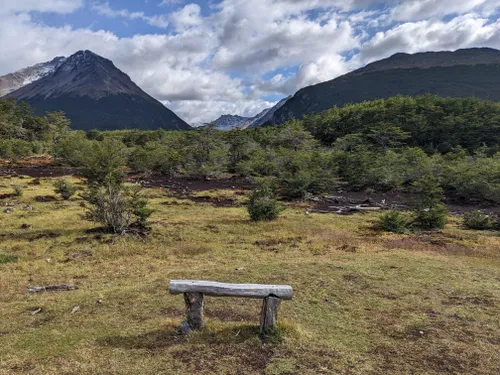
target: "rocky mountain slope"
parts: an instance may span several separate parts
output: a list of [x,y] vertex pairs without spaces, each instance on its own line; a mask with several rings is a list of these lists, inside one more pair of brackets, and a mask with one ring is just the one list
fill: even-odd
[[260,126],[271,121],[274,115],[279,109],[283,107],[288,100],[292,98],[292,96],[288,96],[280,101],[273,107],[265,111],[266,112],[252,122],[248,127],[249,128],[255,128]]
[[271,120],[275,112],[285,104],[287,100],[291,98],[291,96],[283,99],[274,106],[266,109],[262,111],[254,117],[244,117],[236,115],[231,115],[229,114],[223,115],[214,121],[209,124],[219,130],[229,130],[240,129],[253,128],[258,127]]
[[218,130],[228,130],[226,131],[237,129],[242,129],[247,127],[249,123],[253,122],[253,118],[249,117],[244,117],[236,115],[225,114],[221,116],[216,120],[210,123],[209,126],[214,126]]
[[48,111],[64,111],[71,122],[74,129],[88,130],[96,128],[102,130],[125,129],[190,129],[191,127],[161,103],[143,91],[124,73],[114,66],[112,62],[90,51],[79,51],[58,64],[53,71],[39,79],[8,94],[7,96],[26,101],[33,106],[36,114],[43,114]]
[[67,59],[64,57],[57,57],[48,62],[40,63],[0,77],[0,97],[4,96],[20,88],[46,76],[54,72],[57,67]]
[[447,97],[474,97],[496,101],[500,101],[500,51],[487,48],[476,48],[447,52],[432,52],[413,54],[397,54],[387,59],[370,64],[365,67],[330,81],[307,87],[300,90],[277,111],[269,122],[273,124],[278,124],[286,121],[291,118],[301,118],[306,114],[319,112],[335,106],[394,96],[399,94],[413,96],[429,93]]

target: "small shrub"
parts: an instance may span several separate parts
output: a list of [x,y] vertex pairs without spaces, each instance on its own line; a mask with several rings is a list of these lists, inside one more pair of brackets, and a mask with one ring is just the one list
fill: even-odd
[[401,234],[407,233],[411,229],[412,219],[407,213],[395,210],[391,210],[381,216],[378,222],[378,227],[385,232],[389,232]]
[[84,199],[90,204],[84,217],[88,220],[102,225],[108,231],[114,233],[124,233],[131,229],[133,225],[143,228],[147,225],[147,220],[153,211],[147,207],[148,201],[140,195],[140,187],[131,188],[109,184],[106,186],[93,187],[84,195]]
[[77,189],[75,185],[66,180],[62,179],[58,179],[53,183],[55,193],[59,194],[64,200],[68,200],[75,194]]
[[495,228],[495,220],[490,216],[481,211],[474,211],[467,213],[464,217],[464,225],[467,229],[478,230],[487,230]]
[[447,210],[445,206],[441,204],[437,204],[427,209],[424,209],[415,211],[416,215],[413,225],[416,229],[425,230],[435,230],[442,229],[446,226],[448,219],[448,214]]
[[148,200],[141,195],[142,189],[140,186],[135,186],[129,189],[130,197],[130,204],[133,210],[133,213],[136,219],[136,223],[141,227],[144,228],[148,226],[148,220],[151,215],[154,211],[148,207]]
[[446,208],[441,202],[444,197],[444,193],[436,177],[431,174],[427,174],[415,181],[412,185],[414,195],[413,202],[413,211],[416,217],[413,223],[413,228],[420,230],[434,230],[443,229],[447,223],[447,219],[448,213]]
[[265,181],[260,183],[251,193],[249,198],[248,209],[249,214],[252,221],[272,221],[277,219],[282,209],[276,197],[275,189],[270,182]]
[[24,193],[24,189],[19,185],[13,185],[12,188],[13,188],[13,192],[14,196],[21,197],[22,197]]

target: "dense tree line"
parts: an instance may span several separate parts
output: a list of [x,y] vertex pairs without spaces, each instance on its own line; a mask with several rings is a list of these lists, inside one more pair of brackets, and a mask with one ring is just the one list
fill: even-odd
[[54,145],[60,138],[68,134],[70,130],[70,122],[62,112],[51,112],[42,117],[33,115],[33,110],[27,103],[23,102],[17,103],[15,99],[5,99],[0,98],[0,157],[12,159],[17,159],[32,153],[42,153],[51,152]]
[[500,139],[500,104],[473,99],[443,99],[431,95],[416,98],[398,97],[336,108],[300,121],[294,120],[276,127],[267,127],[242,131],[221,132],[206,128],[184,132],[164,131],[123,131],[101,132],[96,130],[88,132],[69,131],[63,114],[55,114],[59,121],[53,122],[54,113],[36,120],[49,126],[39,128],[25,125],[24,117],[14,114],[18,111],[23,112],[23,105],[9,107],[10,121],[3,111],[0,115],[1,143],[25,142],[34,153],[40,146],[92,178],[93,173],[100,175],[109,163],[109,158],[138,172],[189,176],[195,178],[218,178],[235,175],[257,178],[274,179],[281,195],[290,198],[299,198],[309,194],[331,193],[341,188],[345,190],[410,191],[415,185],[430,179],[437,181],[448,198],[495,202],[500,204],[500,155],[497,151]]
[[330,145],[340,140],[345,147],[356,147],[359,142],[371,144],[375,148],[386,148],[403,144],[424,149],[427,153],[448,153],[458,146],[473,152],[484,146],[491,147],[491,153],[499,151],[500,137],[500,104],[473,98],[442,98],[431,95],[416,97],[417,98],[402,96],[348,105],[341,108],[335,107],[316,115],[306,116],[303,122],[306,129],[325,145]]

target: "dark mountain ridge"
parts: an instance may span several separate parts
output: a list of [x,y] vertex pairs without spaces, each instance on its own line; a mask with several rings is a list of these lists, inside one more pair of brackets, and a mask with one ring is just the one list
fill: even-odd
[[412,54],[397,54],[332,80],[301,89],[277,111],[268,123],[277,124],[284,122],[292,118],[301,118],[308,113],[317,113],[336,106],[342,106],[349,103],[357,103],[368,100],[383,99],[398,95],[418,96],[429,93],[445,97],[473,97],[495,101],[500,101],[500,51],[488,48],[474,48],[448,52],[431,52]]
[[50,74],[6,95],[26,102],[33,106],[35,113],[41,115],[48,111],[64,111],[71,121],[73,129],[89,130],[94,128],[102,130],[125,129],[155,129],[159,128],[183,130],[192,128],[161,103],[146,93],[133,82],[130,77],[115,67],[111,60],[102,57],[90,51],[79,51],[65,60]]

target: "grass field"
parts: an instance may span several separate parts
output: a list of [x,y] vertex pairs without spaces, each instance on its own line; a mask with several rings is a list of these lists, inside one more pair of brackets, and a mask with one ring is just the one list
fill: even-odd
[[[277,222],[251,224],[244,207],[216,207],[209,202],[173,199],[164,189],[147,189],[154,209],[152,232],[148,238],[105,235],[89,231],[94,225],[79,218],[83,210],[79,197],[68,201],[34,198],[54,195],[50,179],[41,179],[41,185],[32,185],[32,179],[0,178],[0,195],[12,192],[11,184],[26,186],[22,198],[0,198],[0,374],[423,374],[500,374],[500,238],[497,233],[467,231],[460,228],[460,219],[453,218],[445,231],[433,234],[395,235],[379,233],[372,229],[377,214],[342,216],[313,214],[306,216],[302,208],[288,208]],[[279,333],[268,340],[259,339],[258,329],[261,300],[206,297],[206,331],[185,337],[177,333],[184,314],[183,297],[168,294],[168,280],[179,278],[237,282],[291,284],[294,288],[294,299],[281,304]],[[43,285],[74,282],[79,288],[75,291],[28,293],[27,285]],[[243,199],[240,192],[226,190],[207,193],[215,197]],[[18,202],[12,213],[4,213],[6,202]],[[25,204],[33,206],[33,211],[24,209]]]

